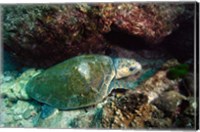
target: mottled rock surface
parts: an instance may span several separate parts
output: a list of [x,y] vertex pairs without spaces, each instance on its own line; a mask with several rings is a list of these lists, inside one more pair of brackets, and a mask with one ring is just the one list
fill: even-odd
[[[187,4],[181,3],[147,3],[149,4],[143,3],[121,3],[117,4],[103,4],[99,6],[102,17],[102,19],[105,23],[105,30],[104,32],[108,32],[110,30],[112,24],[114,26],[119,30],[124,31],[130,34],[144,38],[148,42],[152,43],[156,43],[160,42],[163,38],[169,35],[172,31],[178,27],[180,22],[184,20],[178,20],[179,17],[182,16],[182,18],[187,19],[191,17],[192,11],[188,14],[185,13],[189,11],[187,8]],[[106,31],[107,28],[108,31]]]
[[[23,73],[18,77],[16,79],[7,81],[5,79],[0,83],[2,83],[1,86],[1,91],[0,96],[3,98],[7,98],[12,101],[16,101],[20,99],[21,100],[26,100],[30,99],[30,98],[25,91],[25,87],[28,81],[34,76],[40,73],[41,72],[40,70],[30,69],[29,70]],[[4,76],[1,77],[3,78],[7,78],[5,74]]]
[[23,64],[40,67],[48,67],[62,61],[66,59],[80,54],[89,53],[99,53],[103,51],[105,47],[105,42],[101,34],[98,33],[97,25],[95,22],[99,20],[93,17],[93,15],[88,15],[91,7],[86,4],[81,5],[77,4],[73,4],[69,5],[25,5],[3,6],[3,27],[4,31],[3,36],[4,48],[13,54],[14,57]]
[[[3,6],[2,14],[3,26],[3,47],[7,50],[20,62],[29,66],[48,67],[64,60],[68,58],[82,54],[92,53],[105,54],[110,44],[104,34],[115,32],[124,32],[131,40],[135,38],[141,38],[144,42],[139,44],[135,43],[127,44],[130,48],[136,45],[142,46],[146,42],[149,45],[161,43],[164,38],[172,33],[176,29],[178,28],[180,24],[187,20],[192,21],[194,4],[178,3],[108,3],[102,4],[86,4],[52,5],[10,5]],[[174,38],[170,38],[169,44],[167,41],[166,45],[171,45],[175,46],[179,44],[180,52],[188,48],[181,48],[182,41],[178,43]],[[125,39],[120,34],[114,38],[122,38],[120,45],[123,46]],[[178,37],[185,36],[183,32],[176,33]],[[184,41],[184,47],[188,47],[190,43]],[[180,27],[182,31],[187,27],[187,24]],[[193,35],[191,34],[188,40],[190,41],[190,39]],[[193,31],[192,26],[188,27]]]
[[176,111],[176,110],[181,103],[181,101],[186,100],[186,97],[177,92],[173,90],[165,92],[161,95],[159,95],[161,96],[157,98],[153,103],[160,109],[167,112],[172,112]]
[[1,100],[1,106],[0,111],[1,109],[0,118],[0,127],[33,127],[35,126],[34,123],[36,120],[36,123],[39,117],[40,105],[35,102],[32,103],[30,102],[19,100],[13,103],[8,105],[8,100],[6,99]]

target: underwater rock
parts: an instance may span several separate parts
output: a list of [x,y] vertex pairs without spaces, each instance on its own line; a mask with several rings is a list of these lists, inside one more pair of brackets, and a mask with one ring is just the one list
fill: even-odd
[[[196,27],[195,22],[194,9],[196,9],[192,6],[195,6],[191,4],[191,5],[188,6],[191,8],[186,11],[190,14],[188,14],[188,19],[184,20],[186,21],[181,22],[179,28],[173,32],[168,36],[167,36],[163,42],[163,44],[168,51],[181,62],[182,62],[186,61],[190,59],[194,60],[194,50],[197,50],[193,47],[195,47],[195,27]],[[197,17],[196,17],[197,19],[199,18]]]
[[[105,104],[103,108],[103,116],[102,123],[103,127],[108,128],[143,128],[148,127],[167,128],[171,126],[172,124],[172,120],[168,117],[164,117],[164,113],[151,103],[155,100],[160,100],[160,98],[166,90],[173,89],[174,87],[178,87],[180,80],[170,80],[166,77],[168,69],[172,66],[177,65],[176,61],[173,60],[174,63],[170,60],[163,65],[166,68],[162,68],[156,72],[153,76],[149,78],[133,90],[129,90],[124,94],[118,98],[119,99],[115,98],[106,101],[109,102]],[[171,103],[167,101],[166,101],[164,104]],[[183,97],[185,96],[180,96]]]
[[[175,113],[178,106],[177,101],[181,101],[175,99],[187,99],[182,95],[178,94],[172,94],[172,96],[175,98],[170,98],[173,100],[168,100],[166,99],[165,103],[163,103],[161,96],[165,99],[165,91],[171,89],[173,89],[173,87],[177,87],[180,81],[181,80],[169,80],[166,75],[167,73],[167,69],[163,70],[160,70],[154,75],[145,81],[145,82],[140,85],[135,89],[133,91],[129,90],[119,98],[115,98],[106,101],[109,102],[105,104],[103,108],[103,116],[102,123],[103,127],[108,128],[148,128],[150,127],[155,128],[153,127],[160,128],[168,128],[172,126],[172,119],[169,117],[165,117],[165,114],[155,106],[151,103],[155,100],[156,100],[160,101],[160,105],[161,104],[165,104],[165,106],[171,106],[173,107],[168,109]],[[171,67],[172,66],[177,63],[172,63]],[[129,98],[133,98],[129,102]],[[171,105],[170,101],[172,102],[175,101]],[[176,95],[180,95],[181,96],[176,96]],[[177,105],[174,107],[172,106]],[[171,94],[171,93],[168,94],[171,95]],[[170,62],[169,60],[168,63]],[[127,96],[129,97],[128,99]]]
[[198,101],[193,98],[195,97],[189,97],[187,100],[182,102],[179,107],[178,116],[177,114],[174,118],[173,124],[174,128],[179,128],[177,127],[184,128],[194,129],[197,124],[197,122],[196,122],[199,115],[197,111],[197,113],[195,112],[197,109],[197,103]]
[[92,109],[87,109],[87,111],[86,111],[83,109],[74,110],[68,111],[62,111],[56,110],[53,114],[48,117],[43,119],[41,117],[38,121],[35,126],[35,127],[50,128],[90,128],[90,125],[92,120],[95,113],[95,109],[90,108]]
[[0,108],[1,112],[0,117],[0,126],[3,127],[34,127],[33,120],[36,116],[37,119],[38,111],[40,109],[40,105],[36,104],[38,103],[33,103],[31,104],[30,102],[18,100],[17,102],[12,104],[12,106],[6,106],[7,104],[6,99],[2,99],[1,103],[2,103]]
[[10,75],[1,75],[1,79],[0,77],[1,83],[8,82],[15,79],[14,76]]
[[159,95],[161,95],[164,91],[174,88],[172,87],[177,87],[180,81],[181,80],[169,80],[167,77],[167,69],[166,71],[162,70],[161,70],[159,71],[155,74],[155,75],[151,77],[135,89],[134,92],[141,93],[142,93],[148,97],[148,102],[150,102],[159,97]]
[[156,99],[152,102],[153,104],[163,111],[170,113],[175,113],[182,101],[187,99],[186,97],[177,92],[173,90],[165,92],[162,94]]
[[121,109],[123,111],[128,111],[133,113],[137,107],[138,107],[147,102],[148,99],[146,98],[148,97],[142,94],[134,93],[130,94],[125,94],[125,95],[118,98],[117,99],[116,104],[117,108]]
[[[137,102],[138,100],[141,96],[142,95],[134,93],[130,93],[121,96],[118,98],[122,98],[122,99],[115,99],[115,98],[108,100],[106,104],[103,107],[102,127],[105,128],[112,128],[116,129],[123,128],[146,128],[150,123],[154,124],[153,123],[160,121],[160,119],[164,120],[156,125],[161,128],[162,128],[170,126],[171,121],[167,118],[164,118],[164,114],[154,106],[152,104],[148,104],[145,100]],[[125,100],[122,101],[122,100],[127,98],[128,96],[138,98],[137,100],[132,100],[132,102],[134,102],[138,105],[132,106],[134,107],[131,111],[124,107],[119,106],[119,104],[123,104]],[[131,104],[127,99],[127,103],[125,103],[124,106],[129,107],[131,107],[132,103]],[[127,104],[128,102],[129,102],[129,104]]]
[[27,82],[34,76],[40,73],[42,71],[38,70],[37,71],[34,69],[29,69],[23,73],[18,77],[13,80],[8,81],[4,81],[1,85],[1,91],[0,96],[1,94],[0,121],[0,126],[3,127],[34,127],[33,120],[35,117],[37,121],[38,112],[40,108],[40,106],[39,104],[35,102],[31,102],[31,101],[29,97],[25,91],[25,87]]
[[86,4],[70,4],[68,5],[7,5],[3,6],[2,12],[3,28],[3,36],[4,48],[11,53],[15,58],[17,60],[23,64],[40,67],[48,67],[52,65],[62,61],[66,59],[80,54],[89,53],[99,53],[103,52],[106,46],[102,35],[98,33],[98,18],[91,14],[92,10],[90,9],[91,7]]
[[11,101],[17,101],[18,99],[23,100],[27,100],[31,98],[27,95],[27,94],[25,90],[25,87],[28,81],[34,76],[40,73],[42,71],[38,70],[37,71],[34,69],[30,69],[24,72],[24,73],[14,80],[8,81],[1,84],[1,94],[0,92],[1,98],[7,98]]
[[102,127],[105,128],[127,128],[129,125],[131,121],[132,117],[132,113],[128,111],[123,111],[117,108],[115,98],[110,98],[106,99],[108,100],[106,104],[103,106],[102,123]]
[[[194,99],[196,98],[193,97],[188,97],[186,101],[181,104],[183,106],[179,106],[185,108],[180,111],[184,111],[182,113],[192,116],[196,116],[194,111],[196,111],[198,106],[197,107],[198,104],[197,103],[198,101]],[[185,107],[186,106],[188,107]]]
[[[102,21],[104,26],[102,29],[103,32],[108,32],[114,28],[114,30],[118,30],[122,32],[143,38],[148,42],[153,43],[155,44],[160,42],[174,30],[179,26],[180,22],[184,21],[184,19],[180,21],[179,17],[181,17],[187,19],[189,18],[188,11],[186,7],[190,5],[189,4],[177,3],[166,3],[164,4],[158,3],[115,3],[109,4],[101,4],[99,5],[100,11],[100,16],[102,17]],[[190,13],[192,13],[191,10]]]
[[[144,96],[140,94],[125,94],[118,97],[113,100],[110,100],[109,103],[105,104],[103,108],[102,126],[105,128],[137,128],[140,126],[138,125],[134,127],[130,125],[134,119],[134,115],[139,108],[144,104],[146,103],[145,96]],[[144,98],[144,99],[142,98],[143,96]]]
[[101,120],[102,118],[102,106],[103,106],[105,102],[101,102],[103,103],[99,103],[97,106],[93,107],[88,107],[83,109],[71,110],[60,110],[56,109],[51,115],[45,118],[38,118],[38,119],[35,123],[35,127],[50,128],[102,128]]
[[165,128],[168,129],[166,128],[171,128],[172,124],[172,120],[168,117],[163,117],[163,116],[159,118],[156,116],[154,116],[156,117],[151,119],[151,120],[145,122],[145,128],[150,128],[159,129],[157,128],[161,129]]
[[[42,67],[49,67],[68,58],[82,54],[95,53],[104,54],[108,46],[107,41],[104,37],[103,33],[108,33],[113,30],[119,30],[119,32],[125,32],[130,35],[134,36],[138,36],[145,39],[147,42],[154,43],[158,43],[179,26],[180,22],[187,20],[193,12],[186,7],[190,6],[193,7],[193,4],[171,3],[162,4],[158,3],[123,3],[113,4],[107,3],[105,4],[80,4],[58,5],[4,5],[2,10],[3,30],[3,35],[4,49],[10,52],[20,63],[33,66]],[[115,29],[111,29],[114,25]],[[180,48],[183,46],[177,46]]]
[[181,83],[181,87],[180,88],[184,95],[185,93],[186,96],[190,95],[190,96],[194,95],[195,91],[194,93],[195,90],[194,83],[195,85],[194,80],[194,74],[191,72],[189,72],[184,78],[182,82]]
[[176,66],[180,64],[178,60],[174,58],[167,60],[162,66],[161,68],[165,70],[166,70],[172,67]]
[[161,128],[169,128],[171,126],[171,122],[170,118],[164,117],[164,116],[163,112],[156,108],[154,105],[150,104],[143,104],[136,112],[134,115],[134,117],[131,123],[130,128],[154,128],[152,127]]

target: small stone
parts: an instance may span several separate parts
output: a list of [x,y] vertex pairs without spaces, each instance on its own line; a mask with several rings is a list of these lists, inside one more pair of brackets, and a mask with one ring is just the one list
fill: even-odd
[[40,70],[36,71],[35,69],[30,69],[26,71],[20,76],[14,80],[6,82],[3,82],[1,85],[1,97],[6,98],[8,98],[12,101],[17,101],[19,99],[23,100],[27,100],[31,98],[27,95],[27,94],[25,90],[25,87],[30,78],[40,73],[41,72]]
[[28,109],[22,114],[24,115],[22,115],[24,119],[29,119],[32,115],[32,110]]
[[154,103],[159,109],[169,112],[175,112],[182,100],[186,100],[186,97],[177,92],[173,90],[171,91],[165,92],[161,95],[157,99],[153,101],[153,105]]
[[24,127],[34,127],[33,123],[29,121],[25,120],[22,120],[20,123],[21,126]]
[[23,116],[21,115],[16,115],[14,116],[13,117],[13,118],[15,121],[23,119]]
[[180,64],[177,59],[174,58],[169,60],[163,64],[162,69],[168,69],[172,67],[176,66]]
[[10,81],[14,78],[11,76],[6,76],[6,78],[5,76],[3,81],[6,82]]
[[28,108],[30,104],[28,103],[30,102],[26,102],[24,101],[18,100],[16,105],[10,109],[14,110],[13,111],[15,115],[16,113],[16,115],[24,113]]
[[1,116],[0,121],[1,123],[0,124],[5,124],[9,123],[13,121],[13,116],[9,114],[5,113],[2,113]]

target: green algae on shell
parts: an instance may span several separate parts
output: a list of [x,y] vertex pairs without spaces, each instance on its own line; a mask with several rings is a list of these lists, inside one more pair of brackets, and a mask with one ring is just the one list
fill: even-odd
[[[134,60],[126,59],[115,59],[113,62],[113,59],[107,56],[99,55],[81,55],[83,56],[78,56],[67,60],[48,69],[31,79],[26,86],[26,90],[29,96],[38,101],[60,109],[73,109],[85,107],[90,106],[96,104],[100,102],[109,94],[112,89],[109,85],[113,79],[122,77],[137,73],[141,68],[140,64]],[[128,63],[124,64],[125,60]],[[123,65],[120,64],[123,62]],[[124,75],[121,74],[124,73]]]

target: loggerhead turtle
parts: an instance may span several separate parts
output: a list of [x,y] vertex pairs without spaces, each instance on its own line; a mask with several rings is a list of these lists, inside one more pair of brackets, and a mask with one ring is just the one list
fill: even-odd
[[76,109],[93,105],[98,103],[102,101],[115,87],[112,82],[114,80],[129,76],[135,74],[141,70],[141,66],[138,62],[133,59],[119,58],[112,58],[107,56],[101,55],[81,55],[83,56],[78,56],[67,60],[52,67],[44,71],[40,74],[34,77],[30,80],[26,86],[26,91],[30,97],[38,101],[49,105],[55,108],[67,110],[72,109]]

